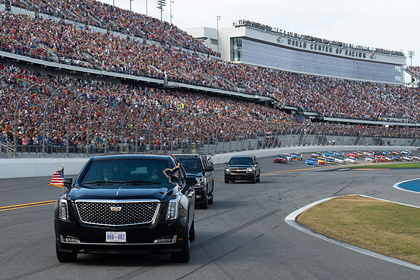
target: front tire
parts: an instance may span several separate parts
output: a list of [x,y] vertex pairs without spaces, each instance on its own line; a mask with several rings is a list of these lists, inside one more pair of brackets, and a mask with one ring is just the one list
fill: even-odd
[[64,263],[69,263],[76,262],[77,258],[77,251],[73,250],[73,252],[65,252],[59,251],[59,249],[57,243],[56,244],[56,255],[59,262]]
[[175,263],[188,263],[190,259],[190,246],[189,233],[187,230],[184,236],[181,250],[182,251],[176,252],[172,252],[171,255],[171,261]]
[[200,206],[201,209],[208,209],[209,200],[208,197],[207,188],[204,194],[204,202],[201,203]]

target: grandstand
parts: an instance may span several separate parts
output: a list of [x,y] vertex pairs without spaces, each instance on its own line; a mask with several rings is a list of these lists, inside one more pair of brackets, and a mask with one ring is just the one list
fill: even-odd
[[[327,143],[329,137],[352,137],[348,143],[395,144],[395,138],[406,138],[410,146],[418,144],[419,90],[396,83],[382,83],[332,77],[276,69],[272,67],[258,67],[249,63],[238,64],[226,61],[217,53],[181,30],[164,22],[95,1],[23,1],[8,2],[0,0],[0,91],[2,150],[11,155],[19,152],[46,153],[91,153],[117,151],[129,152],[187,150],[201,148],[208,153],[225,152],[229,142],[229,149],[265,148],[287,142],[285,136],[294,135],[299,139],[293,142],[302,145]],[[404,56],[398,53],[391,53],[392,58]]]

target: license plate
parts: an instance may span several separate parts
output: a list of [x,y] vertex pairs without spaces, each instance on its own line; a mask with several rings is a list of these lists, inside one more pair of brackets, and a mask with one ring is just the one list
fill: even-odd
[[126,232],[106,232],[106,242],[126,242]]

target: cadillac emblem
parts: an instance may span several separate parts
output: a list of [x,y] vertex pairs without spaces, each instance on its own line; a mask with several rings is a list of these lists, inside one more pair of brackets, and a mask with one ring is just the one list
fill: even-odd
[[111,206],[110,209],[112,212],[117,212],[121,211],[122,207],[120,206]]

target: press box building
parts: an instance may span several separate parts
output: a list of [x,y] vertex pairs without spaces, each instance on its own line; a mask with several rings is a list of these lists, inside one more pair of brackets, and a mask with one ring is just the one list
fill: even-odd
[[216,29],[204,27],[186,29],[188,33],[214,50],[220,52],[222,59],[227,61],[265,67],[299,73],[340,78],[352,80],[402,85],[404,81],[404,75],[403,70],[406,64],[406,57],[403,52],[360,46],[303,35],[285,31],[265,25],[245,20],[240,20],[233,23],[233,27]]

